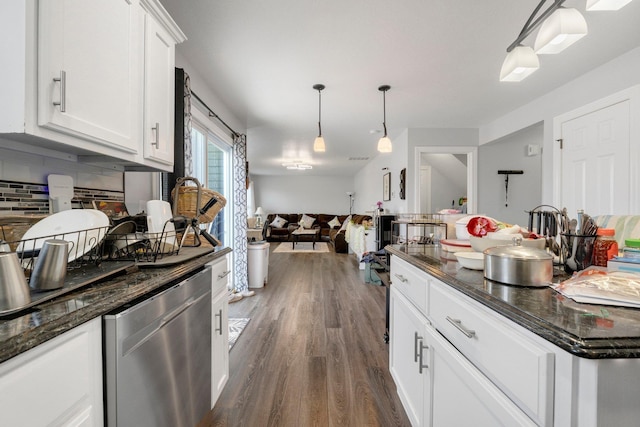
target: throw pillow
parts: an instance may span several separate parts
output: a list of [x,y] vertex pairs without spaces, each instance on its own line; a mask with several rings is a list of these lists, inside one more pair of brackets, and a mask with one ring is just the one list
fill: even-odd
[[305,214],[303,214],[302,219],[301,217],[300,223],[304,228],[308,229],[312,228],[314,221],[315,223],[315,218],[309,216]]
[[276,216],[272,222],[269,225],[275,228],[282,228],[287,222],[286,220],[276,215]]
[[342,225],[339,231],[339,232],[346,231],[347,226],[350,221],[351,221],[352,217],[350,214],[345,220]]
[[340,226],[341,224],[338,219],[336,215],[332,220],[328,222],[328,225],[331,227],[329,228],[334,228]]

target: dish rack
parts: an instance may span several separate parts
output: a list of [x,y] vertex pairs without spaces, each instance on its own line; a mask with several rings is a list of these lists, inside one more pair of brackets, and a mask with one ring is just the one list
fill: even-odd
[[[46,240],[55,239],[65,240],[69,242],[67,271],[74,270],[92,264],[99,264],[103,259],[102,255],[103,241],[110,227],[106,226],[46,236],[30,239],[26,239],[6,241],[2,244],[8,246],[9,250],[16,253],[25,273],[25,277],[29,280],[32,271],[34,267],[44,243]],[[4,237],[8,235],[7,230],[10,226],[4,225],[0,225],[0,236]]]
[[440,214],[420,213],[413,213],[411,214],[396,214],[396,218],[391,223],[392,244],[420,244],[425,245],[436,244],[441,240],[447,238],[447,225],[444,220],[444,216]]
[[117,230],[106,235],[103,245],[102,255],[102,259],[113,260],[128,260],[147,263],[151,262],[155,262],[166,257],[177,255],[182,247],[182,238],[184,231],[179,228],[177,232],[175,226],[170,227],[172,220],[165,222],[162,232],[156,233],[152,233],[140,231],[118,233]]

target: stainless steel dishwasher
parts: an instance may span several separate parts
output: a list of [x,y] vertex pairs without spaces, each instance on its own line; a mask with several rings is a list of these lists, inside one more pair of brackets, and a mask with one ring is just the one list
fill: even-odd
[[125,306],[114,312],[104,316],[104,329],[106,420],[108,426],[194,427],[210,410],[211,378],[211,270],[208,266],[202,271],[174,285]]

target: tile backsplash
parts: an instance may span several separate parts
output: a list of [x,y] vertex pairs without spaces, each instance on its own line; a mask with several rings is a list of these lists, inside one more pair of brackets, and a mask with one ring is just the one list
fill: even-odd
[[[33,215],[49,213],[49,194],[47,185],[0,180],[0,216],[11,215],[21,215],[28,214]],[[78,187],[74,187],[74,196],[72,200],[72,208],[79,208],[85,207],[92,208],[92,200],[124,201],[124,192],[107,190],[101,190]]]

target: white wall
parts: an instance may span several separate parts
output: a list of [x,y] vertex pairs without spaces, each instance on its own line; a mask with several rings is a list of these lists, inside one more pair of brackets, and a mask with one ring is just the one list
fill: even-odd
[[[527,156],[525,151],[528,144],[542,146],[543,138],[543,124],[537,124],[500,140],[480,147],[478,151],[478,212],[483,213],[504,222],[526,226],[528,221],[528,214],[524,211],[529,211],[541,204],[542,192],[542,155]],[[498,175],[497,170],[523,170],[523,175],[509,175],[508,206],[505,206],[505,175]]]
[[[294,177],[289,176],[251,175],[254,187],[256,207],[261,206],[266,213],[319,213],[345,215],[349,213],[349,198],[345,192],[356,191],[356,203],[358,199],[358,192],[354,188],[353,178],[349,177],[316,176],[308,174],[308,171],[299,171],[298,175]],[[360,213],[357,209],[352,213]]]
[[[558,88],[496,120],[481,127],[479,131],[480,144],[491,142],[540,122],[544,123],[542,166],[542,202],[546,204],[553,204],[553,146],[554,142],[553,127],[553,118],[557,116],[615,93],[640,83],[640,48],[636,48]],[[525,80],[518,84],[527,84]]]
[[[355,176],[354,180],[356,193],[354,207],[354,213],[371,213],[376,207],[376,202],[382,201],[386,213],[407,213],[408,202],[410,197],[408,192],[405,200],[399,199],[399,191],[400,173],[403,168],[407,168],[407,182],[411,179],[409,174],[408,163],[408,133],[405,129],[399,136],[392,138],[393,149],[392,153],[380,153],[366,164]],[[386,172],[391,173],[391,201],[383,201],[383,177]]]

